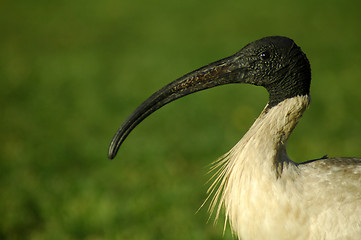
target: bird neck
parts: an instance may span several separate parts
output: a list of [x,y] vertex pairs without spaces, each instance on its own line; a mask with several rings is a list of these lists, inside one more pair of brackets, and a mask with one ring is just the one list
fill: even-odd
[[286,152],[286,143],[293,130],[296,126],[310,102],[310,95],[302,95],[286,99],[275,106],[270,108],[268,104],[244,136],[234,148],[239,153],[238,156],[234,156],[234,158],[246,164],[251,164],[256,166],[259,164],[268,168],[273,168],[276,177],[280,177],[284,164],[289,162]]
[[226,208],[226,219],[229,219],[233,229],[237,231],[237,217],[243,214],[237,214],[237,212],[244,212],[243,206],[245,201],[249,198],[253,190],[265,188],[266,192],[276,180],[282,176],[282,172],[285,166],[293,163],[288,157],[286,151],[286,143],[292,131],[295,127],[310,101],[310,95],[304,95],[287,99],[270,108],[266,107],[242,139],[227,153],[215,163],[213,168],[217,170],[214,175],[215,181],[211,186],[209,190],[209,195],[214,195],[210,207],[211,212],[216,209],[216,218],[217,220],[221,208],[224,204]]
[[[241,140],[233,147],[229,154],[229,165],[232,162],[247,166],[248,165],[255,169],[264,170],[275,173],[276,177],[280,177],[284,163],[289,162],[286,152],[286,143],[290,135],[297,124],[303,113],[310,103],[310,98],[309,94],[286,99],[275,106],[270,108],[267,105],[265,108],[257,119]],[[273,171],[269,171],[270,167]]]

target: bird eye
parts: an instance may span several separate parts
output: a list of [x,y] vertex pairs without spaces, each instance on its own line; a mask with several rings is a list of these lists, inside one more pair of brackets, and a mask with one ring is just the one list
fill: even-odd
[[259,55],[262,60],[268,60],[266,59],[270,58],[270,53],[267,51],[263,51],[265,52],[261,52],[260,55]]

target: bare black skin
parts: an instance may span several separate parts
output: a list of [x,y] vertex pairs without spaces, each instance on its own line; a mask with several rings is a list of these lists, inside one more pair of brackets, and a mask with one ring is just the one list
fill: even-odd
[[116,155],[121,145],[132,130],[142,121],[153,112],[165,105],[177,99],[192,93],[221,85],[236,83],[246,83],[265,87],[269,93],[269,101],[267,107],[271,108],[286,99],[301,95],[309,94],[311,78],[310,64],[306,56],[294,42],[294,41],[286,37],[273,36],[271,37],[266,37],[248,44],[238,52],[233,55],[200,68],[181,77],[162,88],[156,92],[145,101],[129,116],[118,130],[110,143],[108,154],[108,158],[113,159]]

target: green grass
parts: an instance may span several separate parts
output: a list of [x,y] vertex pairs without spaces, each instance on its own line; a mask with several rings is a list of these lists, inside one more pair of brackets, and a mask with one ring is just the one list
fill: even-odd
[[[159,1],[106,1],[7,1],[0,3],[0,105],[0,193],[0,239],[220,239],[223,235],[223,221],[213,227],[212,220],[207,224],[208,214],[205,207],[195,214],[205,198],[208,164],[227,151],[238,141],[257,116],[267,101],[267,94],[262,88],[235,85],[225,86],[192,95],[166,106],[141,124],[128,138],[114,161],[105,159],[108,145],[115,131],[136,106],[159,88],[180,76],[201,66],[232,54],[249,42],[268,35],[282,35],[291,37],[300,45],[310,59],[313,73],[312,92],[312,104],[289,141],[289,154],[293,160],[300,161],[324,156],[361,156],[361,93],[361,34],[359,27],[361,20],[359,1],[281,1],[274,3],[267,1]],[[223,239],[233,239],[228,226]]]

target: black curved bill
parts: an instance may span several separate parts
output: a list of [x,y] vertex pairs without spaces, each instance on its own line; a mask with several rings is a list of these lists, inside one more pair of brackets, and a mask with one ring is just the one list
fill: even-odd
[[108,158],[113,159],[116,155],[121,145],[132,130],[143,120],[152,113],[163,106],[177,99],[192,93],[210,88],[221,85],[233,83],[239,83],[244,82],[245,76],[247,72],[247,69],[242,62],[242,58],[241,54],[237,53],[236,54],[224,59],[217,61],[192,72],[174,81],[157,91],[139,106],[125,121],[118,130],[111,141],[108,153]]

